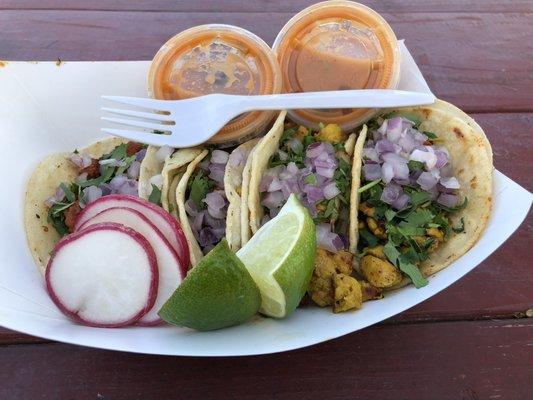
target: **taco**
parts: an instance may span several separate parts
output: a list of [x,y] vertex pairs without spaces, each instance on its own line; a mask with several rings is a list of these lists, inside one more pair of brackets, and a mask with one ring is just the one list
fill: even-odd
[[492,150],[484,133],[477,123],[457,108],[443,101],[437,101],[434,105],[390,110],[368,123],[368,134],[362,133],[358,139],[363,145],[355,157],[362,168],[361,183],[358,189],[359,198],[358,248],[360,256],[359,271],[372,285],[384,290],[394,289],[412,282],[417,287],[427,285],[427,277],[445,268],[476,244],[488,223],[492,206]]
[[149,197],[158,191],[157,183],[161,181],[161,203],[163,208],[179,219],[189,246],[192,267],[225,236],[230,247],[234,252],[241,247],[241,211],[246,193],[243,189],[243,172],[246,168],[248,157],[259,139],[254,139],[240,145],[230,153],[222,150],[197,148],[184,149],[158,148],[149,147],[141,173],[144,182],[141,197]]
[[[285,121],[285,113],[281,113],[273,128],[257,145],[252,155],[248,195],[249,225],[253,234],[271,218],[275,217],[291,193],[295,193],[301,202],[308,210],[316,225],[317,233],[317,244],[315,270],[310,284],[309,295],[319,306],[334,305],[334,312],[361,307],[363,290],[360,283],[352,276],[357,237],[357,219],[349,217],[356,214],[357,206],[357,181],[354,185],[352,176],[357,167],[354,157],[356,145],[356,133],[344,133],[337,124],[321,125],[317,131]],[[333,276],[338,276],[338,280],[333,280]]]
[[85,148],[69,153],[62,153],[50,155],[41,162],[34,171],[29,180],[25,197],[24,217],[27,239],[31,253],[40,271],[44,274],[50,254],[60,238],[72,232],[77,215],[85,206],[100,197],[114,193],[138,195],[139,173],[146,150],[144,145],[133,142],[127,142],[118,138],[107,138]]

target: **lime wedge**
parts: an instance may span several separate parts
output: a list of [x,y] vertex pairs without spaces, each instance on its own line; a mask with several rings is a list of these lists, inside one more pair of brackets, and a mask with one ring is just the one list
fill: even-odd
[[185,279],[163,306],[158,314],[163,320],[174,325],[183,326],[203,331],[218,329],[243,323],[252,317],[259,309],[261,302],[260,292],[246,268],[230,249],[225,239],[224,239],[212,250],[190,271]]
[[316,228],[308,212],[300,203],[293,193],[276,217],[262,226],[246,245],[237,252],[237,256],[241,259],[259,288],[262,299],[260,312],[268,316],[279,318],[285,317],[295,310],[307,290],[314,267],[316,242]]

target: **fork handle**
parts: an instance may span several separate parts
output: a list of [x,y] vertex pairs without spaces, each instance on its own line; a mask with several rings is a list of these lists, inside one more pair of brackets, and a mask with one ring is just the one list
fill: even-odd
[[242,106],[246,111],[259,110],[304,109],[363,108],[374,108],[397,107],[430,104],[435,101],[435,96],[431,94],[398,90],[380,89],[364,89],[362,90],[353,90],[310,92],[283,94],[248,96],[242,96]]

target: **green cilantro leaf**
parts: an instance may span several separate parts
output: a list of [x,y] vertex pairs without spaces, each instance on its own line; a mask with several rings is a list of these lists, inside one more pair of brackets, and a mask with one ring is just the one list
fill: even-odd
[[385,217],[388,222],[392,221],[396,215],[397,213],[391,209],[387,209],[384,214]]
[[152,184],[152,190],[148,198],[148,201],[154,204],[159,205],[161,204],[161,189],[159,189],[156,185]]
[[110,166],[106,166],[103,173],[99,177],[78,183],[80,187],[83,188],[91,186],[99,186],[104,183],[108,182],[112,177],[115,171],[115,168]]
[[65,196],[70,203],[74,202],[76,199],[76,195],[66,183],[61,183],[59,186],[63,191],[65,195]]
[[426,278],[425,279],[417,266],[409,262],[403,260],[403,256],[401,256],[399,260],[398,266],[400,270],[410,278],[416,288],[420,288],[425,286],[429,283]]
[[405,220],[407,223],[416,227],[423,227],[434,219],[434,214],[430,211],[426,209],[420,208],[415,211],[410,213]]
[[200,169],[195,173],[193,178],[190,182],[189,194],[189,198],[194,202],[199,209],[205,209],[205,204],[203,200],[209,191],[214,185],[212,181],[206,176],[205,177],[204,171]]
[[407,163],[410,172],[419,170],[423,170],[425,166],[425,163],[419,161],[411,160]]
[[459,225],[455,226],[457,227],[452,227],[452,230],[456,233],[461,233],[465,231],[464,223],[464,219],[465,218],[461,217]]
[[438,137],[435,133],[427,131],[424,131],[423,134],[427,136],[430,139],[437,139]]
[[371,232],[366,229],[363,229],[359,231],[359,233],[360,237],[366,242],[369,247],[374,247],[378,244],[378,240]]
[[317,180],[315,175],[311,173],[304,178],[304,182],[307,184],[311,185],[315,185],[317,184]]
[[358,193],[360,194],[368,190],[378,184],[381,180],[381,178],[377,179],[376,179],[366,184],[358,189]]

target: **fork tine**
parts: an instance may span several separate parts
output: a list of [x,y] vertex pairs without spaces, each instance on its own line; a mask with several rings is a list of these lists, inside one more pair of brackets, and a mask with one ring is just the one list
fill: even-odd
[[164,131],[171,131],[172,125],[168,125],[149,122],[140,121],[128,119],[101,117],[102,120],[114,123],[143,128],[148,129]]
[[160,146],[169,145],[170,139],[170,135],[162,135],[144,132],[128,130],[116,129],[105,128],[101,128],[102,132],[121,137],[137,142],[143,143],[156,146]]
[[117,96],[112,96],[102,95],[102,99],[108,100],[120,103],[146,108],[155,110],[168,111],[169,102],[165,100],[161,100],[142,98],[133,97]]
[[169,122],[173,122],[173,119],[169,115],[163,114],[152,113],[137,111],[121,109],[116,109],[112,108],[102,107],[100,110],[119,115],[129,116],[148,119]]

